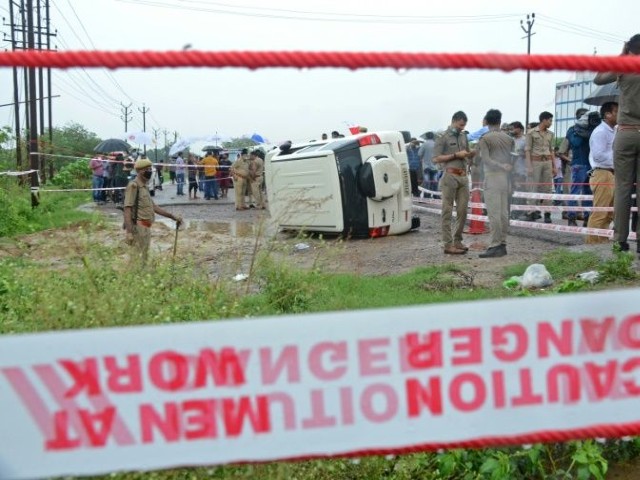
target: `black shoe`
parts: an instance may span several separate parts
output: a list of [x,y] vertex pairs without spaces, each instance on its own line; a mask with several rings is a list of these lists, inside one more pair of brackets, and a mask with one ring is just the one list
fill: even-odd
[[621,252],[625,252],[629,251],[629,246],[628,242],[624,241],[626,242],[616,242],[614,245],[614,250],[617,246]]
[[583,222],[583,227],[588,227],[588,216]]
[[533,213],[528,214],[525,218],[526,221],[535,222],[537,219],[535,212],[531,212]]
[[544,223],[548,224],[552,223],[551,216],[552,215],[548,212],[547,211],[544,215]]
[[506,246],[502,245],[498,245],[500,246],[490,247],[484,252],[479,255],[479,258],[494,258],[501,257],[507,255]]
[[569,218],[568,221],[568,226],[576,227],[578,226],[575,218]]
[[533,215],[536,220],[541,219],[542,217],[541,212],[539,211],[534,211],[532,215]]

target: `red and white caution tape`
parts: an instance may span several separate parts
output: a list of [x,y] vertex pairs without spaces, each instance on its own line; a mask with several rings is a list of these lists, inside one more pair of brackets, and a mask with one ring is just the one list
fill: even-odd
[[108,191],[123,190],[127,187],[108,187],[104,188],[95,188],[73,189],[42,189],[39,191],[43,193],[56,192],[71,192],[94,191]]
[[0,478],[21,479],[104,474],[124,470],[146,470],[181,466],[340,456],[379,455],[446,448],[512,445],[596,437],[609,438],[640,434],[640,415],[637,408],[640,395],[640,312],[637,301],[639,289],[537,297],[373,310],[210,322],[0,336]]
[[[530,229],[554,231],[559,232],[575,234],[597,236],[613,238],[613,230],[609,229],[602,229],[583,227],[576,227],[565,225],[540,223],[516,220],[510,220],[510,226]],[[441,215],[441,208],[432,208],[421,206],[425,204],[435,205],[441,205],[441,201],[432,199],[426,199],[421,201],[418,205],[413,204],[415,209],[434,214]],[[489,223],[489,220],[487,216],[469,213],[466,220],[475,221],[479,221]],[[636,232],[630,232],[628,239],[636,241]],[[454,211],[452,216],[457,217],[456,212]],[[569,207],[565,209],[571,210]]]
[[29,175],[32,173],[38,173],[38,170],[32,169],[33,170],[21,171],[6,171],[0,172],[0,176],[22,176]]

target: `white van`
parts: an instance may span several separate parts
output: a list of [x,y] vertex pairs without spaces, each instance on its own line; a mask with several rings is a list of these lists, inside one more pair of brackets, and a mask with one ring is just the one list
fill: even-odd
[[271,216],[280,228],[337,234],[353,237],[377,237],[404,233],[419,226],[419,218],[412,215],[412,203],[409,171],[405,145],[407,139],[399,131],[384,131],[295,145],[285,144],[278,149],[268,152],[265,162],[265,178]]

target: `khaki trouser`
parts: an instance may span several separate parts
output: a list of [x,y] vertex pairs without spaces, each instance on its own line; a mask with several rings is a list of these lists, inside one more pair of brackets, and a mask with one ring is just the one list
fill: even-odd
[[[640,198],[640,154],[640,129],[631,130],[623,129],[617,130],[613,146],[614,154],[615,182],[614,209],[614,241],[619,242],[626,242],[629,234],[629,226],[633,188],[634,181],[636,185],[636,198]],[[640,234],[640,222],[638,222],[638,230],[637,234]]]
[[234,179],[235,204],[235,208],[246,208],[245,201],[245,193],[247,182],[245,178],[237,177],[237,175]]
[[[551,160],[538,161],[532,160],[533,173],[528,180],[532,183],[530,191],[533,193],[553,193],[553,182],[552,165]],[[550,200],[539,200],[531,199],[528,205],[537,205],[539,204],[548,205],[552,204]]]
[[484,199],[490,224],[490,231],[491,237],[489,247],[495,247],[506,243],[507,235],[509,227],[510,191],[509,173],[505,172],[485,172],[485,176]]
[[262,175],[252,180],[250,183],[252,195],[254,202],[253,202],[256,208],[264,208],[264,202],[262,188],[262,184],[263,180]]
[[[442,238],[445,248],[462,243],[462,235],[464,227],[466,221],[469,198],[469,189],[468,178],[466,175],[460,176],[445,172],[440,181],[440,189],[442,193],[442,210],[441,214]],[[454,204],[455,202],[457,218],[455,225],[455,229],[452,235],[452,220]]]
[[139,261],[143,264],[147,262],[150,245],[151,233],[151,229],[138,224],[135,224],[132,231],[133,237],[133,251],[135,255],[135,260]]
[[[589,182],[593,193],[593,206],[602,207],[613,207],[614,203],[614,193],[615,189],[614,182],[614,174],[606,170],[594,169]],[[589,214],[588,225],[589,228],[608,229],[613,219],[613,212],[593,212]],[[588,235],[586,241],[589,244],[604,243],[608,242],[608,238],[594,235]]]

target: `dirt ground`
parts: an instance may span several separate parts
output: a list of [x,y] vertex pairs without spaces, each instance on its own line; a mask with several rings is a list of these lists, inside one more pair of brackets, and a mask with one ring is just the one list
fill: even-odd
[[[302,238],[291,232],[278,232],[272,223],[267,210],[236,211],[231,200],[186,202],[166,194],[163,198],[156,200],[167,209],[182,215],[186,222],[177,234],[176,259],[193,258],[196,264],[206,268],[212,277],[230,277],[248,272],[257,249],[267,248],[296,265],[303,267],[320,266],[324,271],[357,273],[368,275],[386,275],[408,271],[416,267],[447,263],[457,264],[473,275],[475,286],[493,286],[503,281],[503,268],[514,263],[539,263],[544,253],[562,247],[574,250],[595,249],[604,257],[611,255],[611,245],[586,246],[581,236],[557,232],[548,232],[512,227],[508,241],[508,256],[494,259],[480,259],[477,255],[486,249],[489,239],[488,233],[465,236],[465,242],[470,248],[466,255],[444,255],[440,238],[440,216],[417,209],[421,222],[420,229],[401,235],[373,239],[343,240],[339,238]],[[122,243],[125,233],[121,230],[122,212],[109,205],[98,207],[88,206],[89,209],[98,209],[107,220],[102,227],[87,234],[81,234],[82,228],[70,228],[38,233],[0,242],[0,256],[24,256],[46,260],[53,263],[70,261],[85,241],[108,245],[122,245],[120,252],[126,257],[126,249]],[[174,223],[159,216],[152,230],[152,251],[155,256],[172,258],[175,238]],[[554,218],[554,223],[562,220]]]

